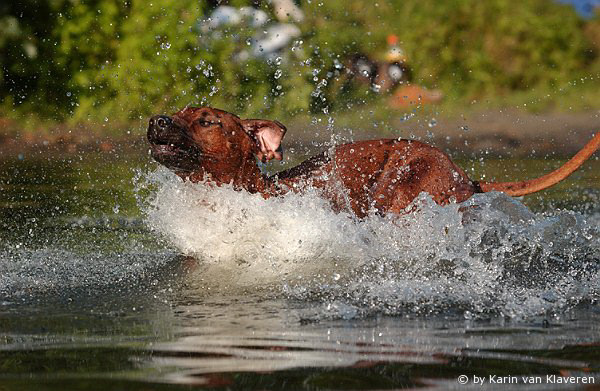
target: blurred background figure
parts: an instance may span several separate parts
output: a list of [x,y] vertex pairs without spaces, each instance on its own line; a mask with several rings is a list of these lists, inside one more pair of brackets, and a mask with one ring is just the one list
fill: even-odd
[[301,23],[304,19],[304,14],[300,8],[295,4],[293,0],[271,0],[269,1],[274,11],[275,15],[278,20],[282,22],[291,21]]
[[406,84],[412,81],[412,73],[408,64],[408,59],[405,53],[398,44],[398,36],[391,34],[387,36],[388,49],[385,55],[385,62],[384,62],[378,66],[377,75],[375,79],[375,83],[381,92],[388,92],[400,84]]
[[290,47],[293,40],[301,35],[301,31],[299,27],[287,21],[302,21],[304,16],[301,10],[290,0],[271,0],[270,4],[277,20],[273,20],[265,11],[259,8],[261,2],[255,2],[254,6],[236,8],[228,5],[218,5],[205,20],[200,21],[199,31],[208,35],[210,39],[219,39],[223,37],[223,31],[234,26],[250,32],[250,36],[245,41],[246,45],[250,46],[249,50],[245,48],[239,50],[233,58],[237,61],[245,61],[252,57],[273,60],[278,57],[282,57],[286,48]]
[[349,56],[345,64],[347,74],[349,79],[361,83],[369,85],[373,85],[377,76],[378,68],[378,64],[366,55],[357,53]]
[[405,53],[398,44],[398,37],[392,34],[387,37],[388,49],[386,56],[386,62],[380,68],[379,75],[381,75],[378,83],[384,91],[389,91],[396,87],[388,101],[388,105],[393,108],[397,108],[401,109],[417,105],[438,103],[442,100],[443,94],[441,90],[430,90],[415,84],[411,84],[412,80],[412,73],[408,63],[408,59]]
[[402,109],[417,105],[437,103],[443,99],[443,93],[439,90],[429,90],[413,83],[412,71],[406,54],[399,44],[398,38],[394,33],[387,36],[387,49],[381,57],[383,61],[379,62],[364,54],[354,54],[349,56],[345,64],[348,81],[369,86],[373,91],[379,94],[391,95],[388,99],[388,107]]
[[205,32],[216,29],[223,26],[232,25],[238,25],[242,23],[255,28],[262,26],[270,19],[267,13],[259,9],[252,7],[247,7],[235,8],[230,6],[222,5],[223,6],[218,6],[202,24],[202,28]]

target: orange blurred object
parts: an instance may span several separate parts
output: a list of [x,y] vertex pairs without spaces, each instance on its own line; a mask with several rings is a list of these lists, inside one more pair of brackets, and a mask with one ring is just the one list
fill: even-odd
[[387,36],[388,49],[385,58],[387,62],[400,62],[404,63],[408,61],[408,59],[405,53],[398,44],[398,38],[395,34],[391,34]]
[[429,90],[417,85],[406,85],[397,89],[395,93],[389,98],[389,106],[393,108],[403,108],[425,104],[431,104],[440,102],[443,98],[443,93],[439,90]]

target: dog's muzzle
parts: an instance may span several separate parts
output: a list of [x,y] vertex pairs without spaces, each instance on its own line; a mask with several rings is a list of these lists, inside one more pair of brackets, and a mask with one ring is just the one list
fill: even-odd
[[189,171],[199,168],[201,153],[190,141],[186,135],[185,130],[170,117],[163,115],[158,115],[151,118],[148,125],[147,138],[151,145],[151,154],[154,159],[168,168],[179,171]]
[[150,143],[155,144],[168,144],[179,141],[181,137],[175,129],[172,129],[173,125],[173,121],[170,117],[162,115],[153,116],[149,121],[147,136]]

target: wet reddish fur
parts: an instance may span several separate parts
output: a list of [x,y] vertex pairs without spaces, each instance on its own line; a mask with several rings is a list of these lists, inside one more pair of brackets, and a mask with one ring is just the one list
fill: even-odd
[[[243,189],[253,193],[259,192],[265,197],[280,195],[290,191],[303,191],[308,185],[322,190],[323,195],[329,199],[336,210],[352,210],[357,216],[362,217],[372,210],[382,213],[402,213],[420,192],[428,192],[438,204],[446,204],[451,201],[462,202],[476,193],[476,187],[462,170],[451,161],[448,156],[438,149],[416,141],[389,139],[357,142],[336,147],[332,158],[327,152],[316,156],[296,166],[270,177],[262,175],[256,163],[257,144],[243,131],[241,119],[234,115],[221,110],[206,108],[187,108],[175,114],[173,118],[187,127],[187,132],[203,152],[201,168],[191,173],[177,173],[183,178],[196,183],[205,179],[218,185],[230,183],[237,189]],[[222,125],[207,131],[194,123],[200,116],[213,118]]]

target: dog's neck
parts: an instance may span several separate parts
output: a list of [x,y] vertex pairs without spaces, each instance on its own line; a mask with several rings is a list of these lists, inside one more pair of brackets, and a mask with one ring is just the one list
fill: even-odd
[[[278,194],[275,184],[266,176],[262,174],[253,155],[236,163],[220,161],[215,161],[205,162],[200,170],[185,174],[185,173],[178,175],[183,178],[195,183],[203,181],[214,183],[219,186],[225,184],[231,184],[235,190],[245,190],[251,193],[261,193],[263,196],[268,197]],[[232,169],[233,164],[238,168]]]

